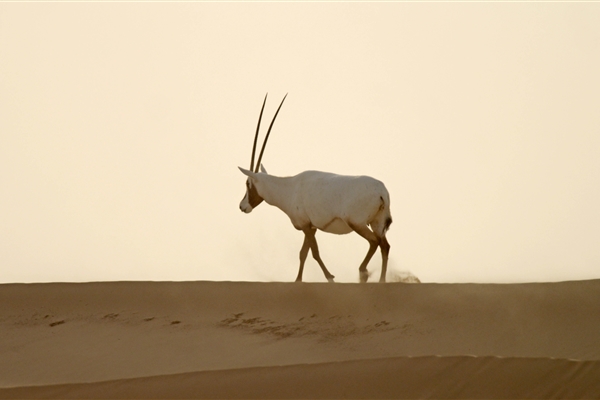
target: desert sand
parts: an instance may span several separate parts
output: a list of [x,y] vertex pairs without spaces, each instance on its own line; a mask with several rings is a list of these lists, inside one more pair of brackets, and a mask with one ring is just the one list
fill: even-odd
[[506,284],[362,284],[215,282],[128,282],[9,284],[0,285],[0,398],[459,398],[600,398],[600,280],[551,283]]

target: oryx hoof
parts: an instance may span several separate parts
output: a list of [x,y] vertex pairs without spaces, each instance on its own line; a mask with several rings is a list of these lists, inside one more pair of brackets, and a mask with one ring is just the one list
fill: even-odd
[[365,283],[367,282],[370,275],[367,270],[363,270],[365,271],[359,271],[360,284],[361,283]]

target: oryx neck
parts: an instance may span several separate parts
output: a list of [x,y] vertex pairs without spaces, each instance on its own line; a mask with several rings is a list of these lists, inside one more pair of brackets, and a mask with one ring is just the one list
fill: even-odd
[[260,173],[257,177],[256,187],[259,194],[268,204],[278,207],[285,212],[288,208],[287,205],[289,201],[290,189],[293,183],[292,182],[291,177],[281,177]]

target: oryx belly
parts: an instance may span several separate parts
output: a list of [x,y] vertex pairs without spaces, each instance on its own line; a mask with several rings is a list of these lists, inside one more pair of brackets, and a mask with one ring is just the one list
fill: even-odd
[[314,226],[318,229],[328,233],[337,234],[346,234],[352,232],[352,230],[348,224],[341,219],[337,218],[324,224],[320,224],[321,226]]

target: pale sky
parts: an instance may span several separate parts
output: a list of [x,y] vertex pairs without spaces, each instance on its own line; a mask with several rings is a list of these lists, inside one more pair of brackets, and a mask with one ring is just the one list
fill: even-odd
[[[384,182],[391,195],[390,269],[411,272],[425,282],[522,282],[600,278],[600,3],[29,3],[0,3],[0,282],[143,280],[205,280],[294,281],[303,236],[281,211],[264,203],[247,216],[238,209],[246,181],[237,166],[248,168],[254,131],[264,95],[270,93],[264,120],[269,121],[282,97],[288,92],[262,161],[272,175],[289,176],[310,169],[353,175],[370,175]],[[320,232],[317,236],[323,260],[338,282],[358,282],[358,267],[369,245],[356,234],[338,236]],[[305,281],[326,281],[310,255],[304,273]],[[378,276],[381,258],[377,252],[368,269]]]

